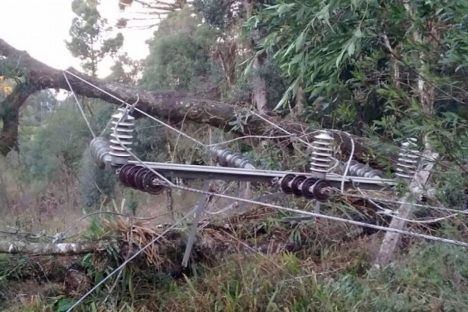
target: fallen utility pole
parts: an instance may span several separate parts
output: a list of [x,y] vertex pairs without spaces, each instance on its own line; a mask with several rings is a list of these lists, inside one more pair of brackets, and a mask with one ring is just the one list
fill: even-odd
[[[409,186],[409,190],[400,200],[402,203],[392,220],[389,226],[392,229],[403,230],[414,209],[414,201],[416,197],[422,193],[431,173],[432,168],[434,167],[435,161],[438,157],[438,154],[432,152],[430,147],[426,146],[424,153],[422,155],[422,159],[418,168]],[[386,266],[391,262],[400,241],[401,234],[397,232],[388,231],[385,235],[376,258],[373,265],[378,268]]]

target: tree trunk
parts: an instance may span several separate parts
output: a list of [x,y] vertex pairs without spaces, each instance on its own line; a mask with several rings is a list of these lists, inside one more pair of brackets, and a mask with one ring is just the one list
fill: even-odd
[[[256,41],[253,37],[250,42],[248,45],[250,49],[255,54],[253,66],[254,71],[252,81],[252,97],[253,103],[260,114],[264,114],[268,112],[267,91],[267,87],[265,79],[260,75],[260,71],[264,65],[266,54],[262,53],[260,54],[256,53]],[[244,0],[243,2],[246,13],[247,20],[252,16],[255,5],[255,0]],[[254,37],[258,36],[254,32]]]
[[266,81],[261,77],[259,72],[263,66],[265,55],[257,55],[255,58],[253,67],[254,69],[254,76],[252,80],[252,84],[253,100],[256,108],[260,114],[265,114],[268,112],[267,91]]
[[84,254],[105,249],[110,243],[105,241],[95,242],[71,243],[37,243],[17,241],[0,241],[0,253],[30,255],[59,255],[66,256]]
[[18,150],[18,146],[17,142],[19,122],[19,111],[21,106],[34,91],[32,88],[22,86],[18,86],[4,101],[0,103],[0,117],[3,123],[3,125],[0,134],[0,154],[5,155],[12,150]]

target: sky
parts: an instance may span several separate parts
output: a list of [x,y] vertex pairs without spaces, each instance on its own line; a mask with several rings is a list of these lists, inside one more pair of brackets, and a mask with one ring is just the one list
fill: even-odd
[[[0,0],[0,37],[19,50],[25,50],[33,57],[55,68],[64,69],[72,66],[79,69],[79,60],[74,58],[67,49],[65,45],[65,40],[69,39],[69,29],[74,15],[71,9],[71,0]],[[125,39],[123,50],[127,52],[133,59],[144,59],[148,53],[148,48],[145,41],[151,38],[154,30],[128,29],[123,32]],[[118,9],[118,0],[102,0],[99,9],[102,16],[108,19],[111,23],[122,17],[133,17],[144,9],[135,5],[123,12]],[[110,62],[106,62],[100,72],[99,76],[104,76],[109,73]]]

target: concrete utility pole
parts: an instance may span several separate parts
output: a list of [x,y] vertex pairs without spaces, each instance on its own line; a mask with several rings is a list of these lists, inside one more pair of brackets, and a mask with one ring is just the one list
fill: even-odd
[[[438,156],[438,154],[431,151],[430,145],[426,144],[425,152],[423,152],[421,161],[415,174],[409,186],[409,191],[402,197],[400,201],[403,202],[396,212],[396,216],[392,220],[388,228],[395,228],[393,229],[403,230],[407,222],[406,220],[411,217],[414,209],[414,199],[423,192],[424,186],[429,178],[432,169]],[[383,240],[376,258],[373,265],[378,268],[384,267],[392,261],[395,251],[397,250],[401,235],[400,233],[392,232],[387,232]]]

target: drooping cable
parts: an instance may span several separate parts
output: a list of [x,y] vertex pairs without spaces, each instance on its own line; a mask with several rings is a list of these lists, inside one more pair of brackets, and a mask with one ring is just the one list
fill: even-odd
[[[291,136],[297,136],[293,133],[292,133],[278,125],[272,122],[266,118],[252,110],[250,110],[250,113],[254,115],[270,125],[283,132]],[[313,147],[312,144],[306,141],[299,137],[296,139],[302,143],[311,148]],[[318,131],[315,131],[312,133],[316,132]]]
[[63,75],[70,90],[81,113],[84,120],[89,130],[93,137],[94,138],[96,138],[96,135],[90,124],[90,123],[80,103],[70,83],[66,74],[67,71],[65,71],[64,70]]
[[[208,192],[174,184],[165,178],[156,171],[148,166],[134,155],[131,155],[136,159],[145,167],[164,179],[168,182],[168,187],[187,191],[195,193],[202,194],[246,203],[263,206],[280,210],[302,214],[333,221],[342,222],[354,225],[390,232],[394,232],[410,236],[448,243],[468,248],[468,243],[460,241],[423,234],[391,228],[372,224],[348,219],[321,214],[322,213],[304,211],[272,204],[264,203],[239,197],[216,193],[214,192]],[[128,153],[132,153],[123,145],[122,147],[126,149]]]
[[342,176],[341,187],[340,189],[342,194],[344,193],[344,189],[345,179],[347,175],[352,161],[354,156],[355,150],[355,144],[354,140],[349,133],[346,132],[351,142],[351,150],[348,161],[346,165],[345,169]]
[[[383,214],[389,215],[393,218],[407,222],[417,224],[430,224],[439,222],[444,221],[450,219],[459,215],[459,213],[454,213],[447,216],[422,220],[416,219],[411,219],[399,217],[394,210],[384,208],[373,200],[369,198],[365,198],[376,207],[381,210]],[[364,194],[360,188],[356,189],[362,194]]]
[[[160,120],[140,109],[135,107],[134,110],[151,119],[170,129],[175,132],[196,143],[202,146],[206,145],[200,141],[181,131],[164,122]],[[98,90],[112,98],[128,106],[132,106],[129,103],[107,91],[76,75],[68,71],[64,71],[67,73],[73,76],[81,81]]]
[[[131,156],[148,169],[162,178],[166,182],[168,187],[190,192],[232,200],[249,204],[263,206],[279,210],[301,214],[332,221],[341,222],[358,226],[366,227],[389,232],[393,232],[424,239],[452,244],[468,248],[468,243],[461,241],[402,230],[367,223],[333,216],[326,215],[316,212],[311,212],[265,203],[234,196],[209,192],[187,187],[176,185],[168,180],[153,169],[149,167],[142,161],[132,153],[128,151]],[[71,311],[96,289],[106,281],[113,275],[120,270],[129,262],[164,235],[171,229],[175,228],[180,222],[188,217],[193,211],[175,223],[148,244],[141,249],[134,255],[128,259],[120,266],[77,301],[68,311]],[[162,124],[188,138],[188,135],[164,123],[150,115],[136,108],[135,110],[152,119]],[[131,105],[102,89],[90,83],[78,76],[74,76],[97,89],[127,105],[127,107]],[[204,146],[206,145],[195,139],[191,138],[194,141]],[[302,141],[308,145],[308,142]],[[278,128],[275,124],[274,126]]]
[[[346,193],[342,195],[349,197],[365,199],[369,199],[380,202],[383,202],[395,204],[405,204],[405,202],[401,201],[382,198],[367,196],[369,195],[360,195],[348,193]],[[468,215],[468,209],[462,210],[453,209],[444,207],[445,206],[434,206],[423,204],[413,203],[413,206],[429,209],[433,209],[443,211],[452,212],[457,214],[461,214]]]

